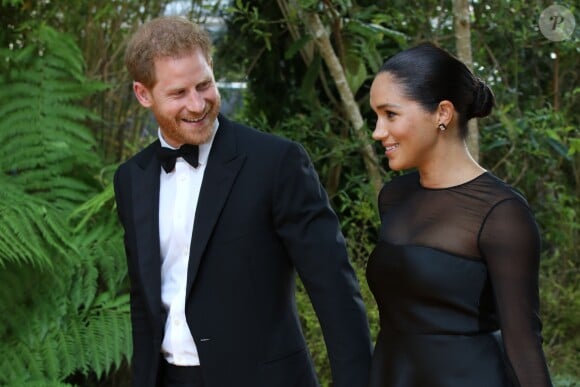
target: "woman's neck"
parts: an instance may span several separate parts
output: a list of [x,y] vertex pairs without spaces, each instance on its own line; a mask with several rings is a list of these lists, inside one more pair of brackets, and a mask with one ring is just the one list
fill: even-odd
[[485,172],[485,169],[478,164],[473,158],[469,152],[464,142],[462,142],[462,146],[451,146],[438,153],[427,162],[418,168],[420,176],[421,185],[428,188],[445,188],[459,185],[471,180]]

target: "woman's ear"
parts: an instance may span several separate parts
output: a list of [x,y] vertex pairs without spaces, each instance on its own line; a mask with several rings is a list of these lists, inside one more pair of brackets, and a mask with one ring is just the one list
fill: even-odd
[[454,118],[455,110],[453,103],[448,100],[442,100],[439,104],[437,111],[437,125],[443,124],[447,127],[452,122]]
[[153,103],[151,94],[148,88],[140,82],[134,81],[133,84],[133,90],[136,97],[139,102],[142,106],[147,108],[151,107]]

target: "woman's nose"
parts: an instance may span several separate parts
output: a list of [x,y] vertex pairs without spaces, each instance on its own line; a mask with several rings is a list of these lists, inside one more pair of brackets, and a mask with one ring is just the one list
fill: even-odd
[[387,137],[388,136],[388,132],[385,126],[379,121],[376,122],[375,128],[372,134],[372,138],[377,141],[379,141]]

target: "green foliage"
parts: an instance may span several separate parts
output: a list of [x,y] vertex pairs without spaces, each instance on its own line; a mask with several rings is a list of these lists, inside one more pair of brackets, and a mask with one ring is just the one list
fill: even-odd
[[241,0],[235,0],[235,7],[229,7],[228,10],[232,15],[237,15],[236,19],[243,22],[242,31],[250,31],[253,36],[264,44],[267,50],[271,50],[272,46],[271,42],[272,34],[268,29],[268,22],[261,16],[259,7],[255,6],[251,6],[249,2],[245,2]]
[[[0,123],[0,169],[9,173],[14,184],[37,197],[47,199],[59,206],[65,203],[81,203],[91,188],[77,176],[76,170],[85,168],[96,163],[98,159],[93,151],[95,143],[90,133],[83,124],[83,120],[96,118],[91,112],[71,103],[104,87],[100,84],[84,80],[82,55],[70,37],[59,34],[50,27],[41,26],[29,46],[19,51],[4,49],[6,71],[0,80],[6,87],[0,88],[0,116],[4,117]],[[88,156],[80,160],[75,156],[82,152]]]
[[[94,372],[100,377],[114,368],[118,368],[123,360],[130,352],[130,331],[128,295],[118,294],[123,287],[109,288],[98,283],[104,281],[111,282],[104,276],[111,273],[113,265],[107,258],[107,254],[115,254],[115,259],[119,259],[118,240],[111,238],[111,242],[103,244],[99,239],[99,247],[81,246],[83,252],[89,256],[84,260],[77,256],[77,261],[59,262],[59,270],[42,271],[10,264],[0,275],[3,285],[0,297],[4,319],[2,323],[2,341],[0,351],[4,354],[0,361],[0,383],[23,383],[55,380],[62,381],[75,372]],[[97,265],[95,257],[106,258]],[[108,268],[103,271],[101,265]]]
[[22,0],[2,0],[1,6],[15,6],[19,5],[24,1]]
[[0,268],[10,263],[28,264],[42,268],[52,268],[52,254],[56,252],[62,254],[66,251],[62,246],[66,244],[67,235],[63,232],[62,211],[51,211],[51,204],[34,196],[29,195],[10,178],[0,175],[0,181],[3,189],[0,193],[0,236]]
[[[70,37],[45,26],[40,26],[20,50],[4,50],[5,68],[0,79],[0,142],[0,181],[3,188],[0,194],[0,281],[0,384],[19,386],[67,386],[67,378],[77,373],[102,377],[121,366],[131,353],[129,309],[122,244],[114,213],[111,209],[112,195],[111,189],[99,196],[102,185],[95,177],[100,161],[95,150],[95,142],[84,122],[96,117],[79,103],[82,98],[104,87],[99,83],[89,81],[85,76],[82,55]],[[97,199],[87,201],[94,194]]]

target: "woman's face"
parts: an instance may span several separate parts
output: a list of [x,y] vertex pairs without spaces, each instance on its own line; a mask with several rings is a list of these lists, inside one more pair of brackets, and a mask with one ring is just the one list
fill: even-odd
[[430,160],[439,134],[438,129],[437,114],[426,111],[420,104],[406,97],[402,87],[393,75],[387,72],[381,72],[375,78],[370,89],[370,104],[377,116],[376,125],[372,135],[373,139],[381,142],[385,150],[385,154],[389,161],[389,167],[393,170],[402,170],[414,168],[422,169]]

